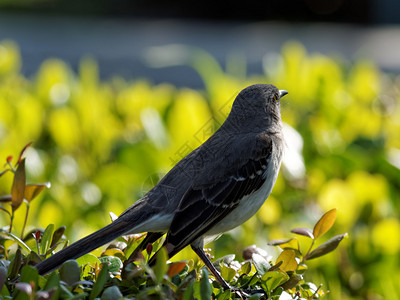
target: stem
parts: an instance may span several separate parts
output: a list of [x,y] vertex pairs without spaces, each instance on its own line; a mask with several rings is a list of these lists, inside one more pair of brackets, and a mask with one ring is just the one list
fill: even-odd
[[9,233],[11,233],[13,224],[14,214],[14,209],[10,210],[12,211],[11,214],[10,222]]
[[307,258],[312,249],[313,246],[315,242],[315,239],[313,239],[311,244],[310,247],[307,252],[303,257],[301,261],[301,263],[305,263],[304,262]]
[[28,217],[30,205],[29,206],[29,202],[26,202],[27,205],[25,218],[24,223],[22,229],[21,236],[21,238],[23,241],[24,231],[26,227]]

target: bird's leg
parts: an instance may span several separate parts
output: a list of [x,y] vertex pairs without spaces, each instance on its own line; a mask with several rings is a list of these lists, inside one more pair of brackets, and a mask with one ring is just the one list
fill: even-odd
[[200,258],[211,272],[224,289],[228,289],[232,290],[232,286],[231,288],[227,282],[226,282],[215,268],[214,266],[201,247],[196,247],[198,246],[191,245],[191,246],[193,250]]
[[258,293],[265,294],[265,291],[261,290],[244,290],[233,288],[224,280],[220,274],[215,268],[214,266],[201,247],[196,247],[198,246],[191,245],[191,246],[194,251],[202,260],[215,277],[220,284],[221,284],[224,289],[228,289],[237,294],[240,298],[244,298],[245,299],[251,295],[249,294],[254,294]]

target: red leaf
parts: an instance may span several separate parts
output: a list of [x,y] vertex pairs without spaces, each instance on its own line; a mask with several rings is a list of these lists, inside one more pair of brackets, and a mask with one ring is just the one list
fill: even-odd
[[8,156],[6,160],[8,162],[6,163],[11,163],[11,161],[13,157],[14,156]]
[[148,244],[146,247],[146,251],[148,255],[151,255],[153,249],[153,245],[152,244]]
[[25,159],[22,159],[22,161],[18,163],[18,166],[16,171],[15,172],[12,186],[11,190],[12,204],[12,209],[15,211],[21,204],[24,198],[26,183],[25,163]]
[[170,264],[167,273],[167,275],[171,278],[179,273],[185,268],[186,264],[185,262],[178,262]]

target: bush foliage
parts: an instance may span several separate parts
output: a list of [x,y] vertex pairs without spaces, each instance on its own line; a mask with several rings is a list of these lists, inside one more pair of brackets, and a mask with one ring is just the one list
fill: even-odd
[[[315,223],[324,212],[336,207],[338,214],[332,236],[349,231],[350,238],[337,250],[315,261],[309,261],[306,282],[323,283],[331,299],[362,298],[398,298],[400,237],[399,206],[400,131],[399,80],[378,70],[371,62],[361,60],[353,63],[317,54],[309,54],[297,43],[287,43],[280,54],[266,54],[263,64],[264,74],[247,76],[243,71],[243,61],[235,59],[228,60],[224,71],[211,57],[199,50],[181,48],[188,53],[186,60],[176,61],[194,67],[203,78],[205,89],[201,91],[164,84],[154,85],[144,80],[127,80],[117,76],[101,82],[95,61],[87,58],[82,60],[77,74],[61,60],[53,59],[46,60],[32,78],[25,78],[20,72],[21,62],[17,45],[7,40],[0,43],[0,159],[19,152],[28,141],[35,141],[25,152],[26,182],[51,182],[51,187],[29,203],[29,218],[25,227],[25,209],[5,209],[13,215],[12,231],[15,237],[36,228],[47,228],[47,237],[60,226],[65,226],[65,233],[72,242],[109,222],[106,212],[118,214],[143,195],[177,161],[207,138],[224,119],[236,92],[252,83],[267,82],[289,91],[282,103],[282,118],[289,126],[285,162],[272,195],[256,216],[237,229],[217,240],[212,247],[215,258],[241,252],[254,243],[274,257],[273,264],[277,263],[273,248],[267,242],[289,236],[291,228],[303,228]],[[0,179],[0,195],[8,195],[19,167],[14,172],[6,172]],[[178,276],[194,271],[207,277],[197,264],[188,263]],[[17,261],[16,256],[25,254],[15,250],[8,252],[10,245],[5,244],[5,257]],[[48,251],[53,239],[45,239],[46,245],[39,244],[38,255]],[[185,249],[173,261],[195,257],[189,249]],[[298,241],[307,250],[314,240],[300,235]],[[146,281],[159,282],[162,271],[156,276],[146,269]],[[38,286],[49,291],[59,279],[55,276],[47,290],[38,276]],[[4,226],[9,225],[10,217],[5,211],[1,216]],[[198,293],[202,284],[206,286],[206,279],[192,284]],[[27,266],[21,278],[35,276]],[[93,278],[109,272],[88,273]],[[168,281],[178,287],[183,282],[174,282],[174,276]],[[86,288],[83,282],[79,287],[83,292]],[[325,234],[320,243],[328,242]],[[174,49],[164,48],[166,54]],[[94,257],[102,255],[99,249]],[[21,289],[30,289],[22,284]]]

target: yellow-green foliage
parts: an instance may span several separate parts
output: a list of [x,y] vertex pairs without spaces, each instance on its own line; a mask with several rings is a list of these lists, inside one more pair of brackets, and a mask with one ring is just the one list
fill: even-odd
[[[117,77],[104,81],[100,81],[96,62],[90,59],[83,59],[78,74],[74,73],[66,63],[56,59],[46,60],[33,78],[25,78],[19,71],[21,63],[18,47],[10,41],[2,41],[0,45],[0,159],[15,154],[30,141],[34,141],[33,147],[28,150],[26,164],[29,182],[51,181],[52,187],[32,203],[29,224],[45,227],[50,223],[66,225],[69,238],[74,240],[108,223],[108,212],[120,213],[143,194],[182,157],[206,139],[224,119],[237,92],[248,84],[266,81],[290,92],[282,101],[282,119],[300,132],[304,141],[305,178],[292,180],[281,174],[272,195],[259,213],[240,228],[214,243],[215,257],[234,252],[238,253],[251,243],[264,247],[269,239],[289,238],[288,233],[292,227],[312,226],[323,211],[338,207],[337,222],[333,229],[336,233],[349,232],[349,237],[338,250],[315,262],[306,276],[309,281],[324,283],[331,292],[331,299],[339,299],[381,296],[387,299],[400,298],[399,285],[400,224],[399,219],[400,171],[387,160],[399,162],[400,130],[399,84],[368,61],[361,61],[351,64],[319,54],[309,54],[299,43],[289,43],[284,46],[280,56],[266,56],[263,75],[243,77],[242,72],[224,72],[211,57],[200,51],[191,63],[203,77],[206,89],[201,91],[185,88],[179,89],[167,84],[153,85],[148,81],[128,80]],[[0,194],[9,193],[12,175],[5,174],[0,182]],[[15,218],[15,229],[21,228],[23,218]],[[236,67],[233,59],[230,63],[230,70],[240,70],[241,62]],[[3,213],[4,224],[8,224],[7,215]]]

